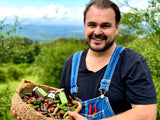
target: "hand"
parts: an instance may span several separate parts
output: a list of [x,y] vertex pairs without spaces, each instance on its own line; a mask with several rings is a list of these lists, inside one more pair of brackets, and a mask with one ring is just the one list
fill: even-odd
[[15,110],[12,106],[10,110],[13,116],[14,117],[18,120],[20,120],[22,119],[18,116],[17,115]]
[[76,120],[88,120],[88,119],[77,113],[76,112],[68,111],[68,115],[72,117]]

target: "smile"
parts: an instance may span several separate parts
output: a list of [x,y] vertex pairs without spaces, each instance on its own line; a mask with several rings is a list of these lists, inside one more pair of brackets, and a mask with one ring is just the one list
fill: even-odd
[[97,41],[102,41],[104,39],[93,39]]
[[100,41],[107,40],[107,36],[103,35],[98,35],[92,34],[88,37],[91,39],[96,41]]

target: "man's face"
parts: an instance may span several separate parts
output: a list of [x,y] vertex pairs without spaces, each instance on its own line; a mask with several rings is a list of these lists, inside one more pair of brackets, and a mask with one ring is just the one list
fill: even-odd
[[84,34],[86,42],[91,50],[98,52],[102,52],[106,50],[111,47],[114,42],[115,38],[118,33],[119,23],[117,26],[116,24],[115,17],[115,13],[113,9],[112,8],[102,9],[97,8],[94,4],[93,6],[91,6],[86,15],[86,19],[84,25]]

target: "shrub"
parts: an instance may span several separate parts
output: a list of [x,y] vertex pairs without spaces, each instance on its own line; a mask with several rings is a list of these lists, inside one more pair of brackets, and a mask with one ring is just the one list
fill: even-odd
[[0,82],[6,82],[7,78],[6,80],[6,73],[2,70],[4,69],[0,69]]
[[9,86],[7,86],[7,87],[1,90],[0,93],[0,97],[1,95],[0,100],[0,119],[3,120],[13,120],[14,119],[11,114],[10,112],[11,102],[11,91]]
[[35,62],[36,64],[39,68],[38,72],[39,78],[40,81],[44,84],[56,87],[59,87],[60,79],[63,66],[64,62],[68,56],[69,57],[72,54],[77,51],[83,50],[87,48],[85,43],[84,40],[73,38],[68,38],[70,39],[64,38],[60,38],[62,39],[58,39],[55,41],[46,45],[42,48],[41,47],[41,52]]
[[8,78],[11,80],[19,80],[20,77],[24,75],[24,72],[19,68],[15,66],[10,66],[9,68],[8,66],[7,75],[8,73]]

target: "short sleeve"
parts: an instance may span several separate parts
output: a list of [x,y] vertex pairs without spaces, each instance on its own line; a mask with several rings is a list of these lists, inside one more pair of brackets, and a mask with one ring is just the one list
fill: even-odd
[[126,98],[130,103],[137,104],[152,104],[157,102],[156,99],[156,92],[154,84],[152,78],[150,70],[147,63],[145,59],[141,56],[135,63],[130,70],[129,74],[127,75],[126,86],[126,94],[127,98]]

